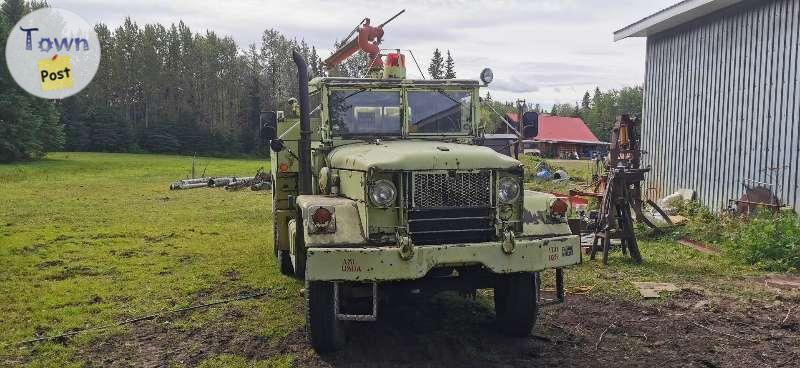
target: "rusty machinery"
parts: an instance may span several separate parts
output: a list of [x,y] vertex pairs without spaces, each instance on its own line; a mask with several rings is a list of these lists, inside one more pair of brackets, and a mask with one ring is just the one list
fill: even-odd
[[[603,263],[607,264],[612,239],[619,239],[623,254],[629,253],[634,262],[639,264],[642,260],[634,230],[634,214],[635,220],[644,223],[652,228],[658,227],[643,215],[642,184],[645,175],[651,168],[640,168],[642,152],[637,136],[637,130],[640,125],[640,119],[632,119],[627,115],[621,115],[617,120],[612,130],[610,153],[603,164],[604,172],[596,176],[593,192],[572,190],[569,194],[597,198],[600,203],[600,208],[590,227],[595,237],[590,248],[590,258],[594,260],[598,250],[603,250]],[[671,226],[670,218],[653,202],[648,199],[647,203],[662,215]]]
[[[383,27],[390,22],[405,12],[405,8],[381,24],[376,27],[370,25],[370,18],[364,18],[348,36],[342,42],[344,45],[337,50],[322,63],[326,69],[330,71],[347,58],[359,51],[365,52],[368,56],[369,63],[368,70],[370,74],[383,70],[383,63],[380,53],[380,47],[384,34]],[[387,61],[390,65],[400,61],[392,61],[401,56],[390,57]],[[351,40],[354,34],[356,37]]]

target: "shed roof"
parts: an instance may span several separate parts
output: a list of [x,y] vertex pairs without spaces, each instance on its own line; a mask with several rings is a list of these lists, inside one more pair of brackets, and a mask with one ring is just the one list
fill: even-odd
[[674,5],[653,14],[621,29],[614,32],[614,41],[618,41],[630,37],[646,37],[681,25],[735,4],[745,0],[683,0]]
[[[581,118],[573,117],[568,117],[554,116],[541,114],[538,119],[539,123],[539,132],[533,141],[542,142],[561,142],[572,143],[595,144],[603,144],[591,131]],[[518,121],[518,115],[514,113],[508,113],[507,116],[515,122]]]

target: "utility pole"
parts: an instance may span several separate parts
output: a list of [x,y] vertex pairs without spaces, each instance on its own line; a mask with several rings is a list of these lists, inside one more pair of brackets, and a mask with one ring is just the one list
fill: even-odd
[[[518,99],[516,102],[518,111],[517,128],[516,126],[517,131],[522,132],[522,118],[525,112],[525,109],[527,105],[525,99]],[[521,150],[523,143],[521,135],[517,141],[514,152],[515,152],[515,158],[519,159],[519,154]]]

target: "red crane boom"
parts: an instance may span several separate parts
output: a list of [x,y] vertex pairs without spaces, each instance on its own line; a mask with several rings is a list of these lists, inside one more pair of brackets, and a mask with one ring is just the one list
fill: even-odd
[[330,70],[352,55],[359,51],[363,51],[369,55],[369,70],[379,70],[383,68],[383,63],[380,56],[380,45],[384,32],[383,27],[390,22],[403,13],[406,9],[403,9],[385,22],[376,27],[370,26],[370,18],[365,18],[355,31],[358,35],[336,51],[323,62],[326,69]]

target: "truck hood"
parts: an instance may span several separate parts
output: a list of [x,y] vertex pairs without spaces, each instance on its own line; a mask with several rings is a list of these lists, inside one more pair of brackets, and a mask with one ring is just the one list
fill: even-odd
[[382,142],[378,144],[372,143],[361,143],[345,145],[334,149],[329,155],[329,161],[332,168],[350,170],[367,171],[371,169],[393,171],[432,170],[510,169],[521,167],[521,163],[515,159],[496,152],[489,147],[434,141],[412,140]]

